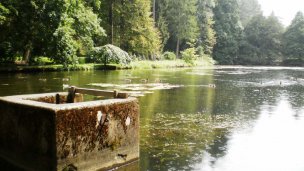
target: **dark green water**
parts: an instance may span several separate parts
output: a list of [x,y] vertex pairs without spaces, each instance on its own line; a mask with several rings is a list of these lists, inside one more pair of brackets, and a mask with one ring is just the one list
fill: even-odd
[[[181,86],[167,90],[156,90],[151,94],[147,94],[143,97],[139,97],[141,109],[141,132],[140,161],[118,170],[134,171],[138,170],[145,171],[173,171],[177,170],[224,171],[304,171],[304,68],[267,68],[263,67],[249,68],[225,68],[211,69],[177,69],[155,70],[140,70],[69,72],[61,72],[29,74],[0,74],[0,96],[33,93],[40,93],[62,91],[64,83],[81,87],[98,88],[87,85],[93,83],[126,84],[126,79],[132,83],[142,83],[141,79],[149,79],[149,83],[159,79],[164,83]],[[70,78],[70,81],[63,81],[62,78]]]

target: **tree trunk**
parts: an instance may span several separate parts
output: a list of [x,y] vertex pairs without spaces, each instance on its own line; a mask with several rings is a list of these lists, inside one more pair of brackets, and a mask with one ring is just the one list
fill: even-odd
[[179,58],[179,54],[180,42],[179,38],[177,39],[176,52],[176,58],[178,59]]
[[23,60],[26,65],[30,64],[29,63],[30,51],[31,53],[30,47],[26,47],[26,48],[23,54]]
[[[125,15],[123,14],[121,15],[120,16],[120,25],[119,23],[120,28],[119,39],[119,44],[118,46],[122,49],[127,50],[128,48],[125,41],[125,29],[126,31],[125,24]],[[121,0],[120,3],[121,1],[121,6],[124,7],[125,5],[125,0]]]
[[115,0],[111,0],[110,3],[109,17],[110,31],[110,36],[109,34],[110,40],[110,44],[114,44],[114,39],[113,41],[114,37],[113,39],[114,35],[114,29],[113,14],[113,9],[114,3],[113,1]]
[[156,22],[156,0],[153,0],[153,17],[155,24]]

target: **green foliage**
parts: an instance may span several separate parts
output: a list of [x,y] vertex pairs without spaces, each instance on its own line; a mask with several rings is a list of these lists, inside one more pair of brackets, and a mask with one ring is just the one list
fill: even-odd
[[298,12],[293,20],[291,24],[287,29],[283,36],[283,46],[285,58],[285,63],[298,63],[299,65],[303,65],[304,57],[304,17],[302,12]]
[[66,20],[64,26],[59,26],[59,27],[54,34],[55,40],[55,50],[53,56],[55,61],[58,63],[62,64],[66,67],[70,64],[75,64],[74,60],[72,60],[76,58],[76,53],[78,45],[73,36],[75,33],[75,31],[71,28],[71,24],[72,20]]
[[176,42],[176,53],[178,57],[180,43],[181,44],[188,41],[195,40],[197,39],[199,30],[197,22],[196,11],[197,13],[197,0],[186,0],[188,1],[180,0],[168,0],[167,3],[166,15],[169,27],[169,30],[173,37],[175,38]]
[[100,19],[98,19],[97,15],[93,13],[91,9],[86,7],[83,4],[76,2],[68,4],[64,4],[66,5],[63,12],[62,12],[59,26],[56,30],[54,34],[54,40],[55,47],[53,55],[55,61],[64,65],[64,66],[68,66],[70,64],[76,64],[77,60],[76,53],[81,50],[89,51],[93,48],[94,44],[94,39],[99,38],[105,35],[104,31],[100,26]]
[[204,47],[200,46],[199,45],[196,49],[196,50],[198,57],[203,57],[205,53],[204,52]]
[[90,61],[88,57],[78,57],[78,64],[85,64],[90,62],[88,61]]
[[91,51],[89,56],[94,59],[95,62],[104,64],[105,65],[110,64],[108,63],[113,63],[125,65],[129,64],[131,61],[131,59],[127,52],[124,51],[118,47],[115,46],[110,44],[107,44],[107,45],[99,47],[96,47]]
[[53,60],[47,57],[42,57],[43,56],[39,57],[35,57],[31,58],[29,62],[30,62],[30,65],[38,65],[40,66],[45,65],[49,65],[54,64]]
[[0,43],[0,63],[13,63],[15,59],[15,56],[13,52],[13,48],[11,43],[6,41]]
[[[69,1],[55,0],[51,1],[43,0],[28,0],[20,1],[2,0],[0,6],[0,17],[2,22],[4,12],[7,13],[7,10],[2,9],[9,9],[9,13],[5,20],[5,24],[0,25],[0,51],[5,51],[13,56],[23,56],[24,62],[33,61],[30,58],[37,56],[50,56],[58,63],[60,63],[66,66],[77,62],[76,53],[81,52],[85,53],[90,50],[101,37],[105,35],[104,31],[100,25],[100,20],[96,14],[95,15],[88,3],[84,1],[73,0]],[[9,50],[4,50],[7,44],[11,45]]]
[[259,0],[238,0],[238,4],[240,8],[240,19],[242,23],[243,27],[246,27],[248,23],[249,23],[252,18],[253,17],[258,15],[262,15],[262,12],[261,7],[258,1]]
[[208,54],[212,54],[213,48],[216,42],[215,32],[214,27],[214,23],[212,9],[214,8],[215,4],[216,3],[212,0],[198,0],[198,8],[197,13],[198,21],[198,25],[200,29],[200,35],[197,42],[198,46],[202,47],[204,50],[204,52],[202,53]]
[[215,23],[214,27],[216,32],[216,44],[213,50],[214,59],[220,63],[218,64],[234,64],[238,54],[239,43],[241,39],[242,33],[242,29],[240,20],[239,15],[239,11],[238,6],[236,0],[217,0],[218,4],[216,6],[214,10],[214,15]]
[[196,49],[193,47],[191,48],[185,49],[185,50],[181,52],[182,59],[187,63],[192,64],[190,65],[194,65],[194,61],[197,60],[198,56],[196,53]]
[[5,23],[7,19],[7,15],[9,14],[9,9],[8,9],[5,7],[0,3],[0,25],[4,24],[4,21]]
[[103,21],[103,23],[109,36],[109,40],[106,42],[115,45],[125,50],[130,53],[134,54],[138,56],[145,56],[145,58],[152,56],[159,53],[161,45],[160,36],[158,29],[154,27],[155,23],[151,17],[151,7],[150,0],[135,0],[131,1],[119,0],[102,0],[102,4],[101,14],[102,18],[106,18],[108,19]]
[[244,31],[245,36],[240,46],[239,58],[235,63],[242,64],[268,65],[277,63],[282,56],[281,51],[281,39],[283,31],[283,27],[277,18],[273,14],[267,18],[261,15],[252,18],[252,19],[247,25]]
[[156,24],[157,24],[157,28],[159,29],[161,36],[161,48],[163,49],[165,45],[170,37],[170,35],[168,29],[168,24],[165,18],[162,16],[163,14],[160,16],[159,17]]
[[175,60],[176,58],[176,57],[175,53],[167,51],[163,53],[162,58],[166,60]]

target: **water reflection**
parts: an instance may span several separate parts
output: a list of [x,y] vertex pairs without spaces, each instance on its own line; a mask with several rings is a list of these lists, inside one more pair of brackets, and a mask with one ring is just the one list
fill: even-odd
[[304,128],[303,119],[299,120],[295,120],[293,117],[294,113],[288,101],[283,97],[276,106],[274,110],[268,110],[269,106],[263,106],[261,113],[253,128],[243,130],[232,134],[228,143],[226,155],[220,158],[214,163],[213,158],[207,155],[205,155],[202,161],[195,166],[197,170],[206,171],[212,170],[213,171],[241,171],[245,170],[250,171],[254,171],[285,170],[299,171],[304,170],[304,161],[303,156],[304,150],[303,145],[304,141],[304,137],[301,133]]
[[[166,171],[170,170],[225,171],[261,170],[304,171],[304,158],[300,155],[304,154],[304,137],[303,133],[304,127],[304,68],[259,67],[255,68],[241,67],[221,67],[213,69],[181,69],[159,70],[140,70],[71,72],[28,74],[14,74],[0,75],[0,96],[9,95],[61,91],[64,84],[93,88],[88,84],[93,83],[126,84],[126,80],[131,80],[130,84],[143,84],[140,80],[144,79],[155,80],[160,80],[171,85],[183,85],[174,89],[164,90],[158,90],[139,98],[141,109],[141,142],[140,161],[119,169],[126,171]],[[38,80],[45,77],[45,81]],[[216,85],[214,88],[208,85]]]
[[[186,73],[196,77],[190,77],[193,82],[183,83],[188,85],[181,89],[161,93],[157,96],[140,99],[144,103],[151,101],[156,101],[151,108],[144,106],[142,111],[152,114],[148,117],[142,116],[147,122],[142,123],[141,154],[141,170],[199,170],[203,171],[216,170],[220,171],[257,170],[292,170],[299,171],[304,169],[303,165],[304,161],[301,156],[304,152],[302,130],[304,123],[302,118],[304,102],[303,97],[304,92],[301,73],[304,72],[300,68],[287,70],[259,68],[230,68],[215,70],[214,75],[209,71],[204,70],[201,74],[197,70]],[[216,84],[216,89],[211,89],[201,85]],[[170,95],[162,102],[163,97]],[[164,105],[166,110],[162,109]],[[165,112],[160,114],[156,112]],[[180,77],[184,78],[181,73]]]

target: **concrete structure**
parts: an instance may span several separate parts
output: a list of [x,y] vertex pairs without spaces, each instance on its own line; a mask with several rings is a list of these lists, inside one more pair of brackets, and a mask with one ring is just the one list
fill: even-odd
[[1,97],[0,100],[0,157],[2,161],[0,164],[4,161],[24,170],[53,171],[70,170],[67,168],[74,168],[71,170],[95,170],[111,168],[120,165],[126,164],[138,159],[139,155],[139,108],[137,99],[133,98],[100,100],[96,101],[82,102],[82,96],[77,93],[75,99],[76,103],[66,103],[67,93],[59,93],[59,96],[61,104],[56,104],[56,93],[49,93],[47,94],[25,95]]

